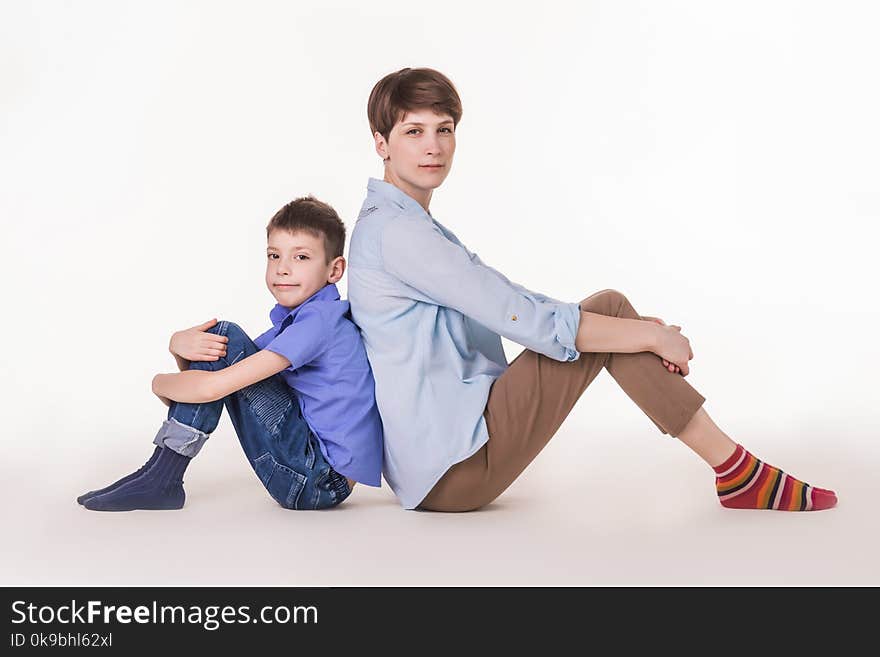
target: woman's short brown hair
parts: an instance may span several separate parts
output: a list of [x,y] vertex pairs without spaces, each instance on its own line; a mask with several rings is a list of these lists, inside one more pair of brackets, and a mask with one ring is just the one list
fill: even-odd
[[428,68],[404,68],[394,73],[388,74],[375,85],[368,100],[367,115],[372,134],[379,132],[387,142],[392,128],[402,119],[406,112],[426,108],[430,109],[437,113],[450,115],[456,127],[462,117],[462,105],[457,91],[450,79],[438,71]]
[[332,206],[319,200],[312,195],[308,195],[294,200],[282,207],[271,219],[267,227],[267,239],[273,230],[284,230],[290,232],[304,231],[318,238],[323,238],[326,263],[329,264],[334,258],[343,256],[346,229],[344,224]]

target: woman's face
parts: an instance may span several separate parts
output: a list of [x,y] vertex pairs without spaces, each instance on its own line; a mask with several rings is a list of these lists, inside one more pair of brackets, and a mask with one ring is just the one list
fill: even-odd
[[406,112],[391,131],[387,142],[380,133],[375,132],[376,150],[385,161],[385,179],[416,199],[423,197],[442,184],[451,169],[456,144],[453,118],[447,114],[438,114],[429,109]]

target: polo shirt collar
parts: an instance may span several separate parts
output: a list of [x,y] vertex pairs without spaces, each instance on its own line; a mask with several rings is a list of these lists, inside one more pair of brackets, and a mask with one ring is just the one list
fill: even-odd
[[332,283],[328,283],[299,305],[292,309],[277,303],[270,312],[270,319],[274,325],[278,325],[290,316],[291,322],[300,309],[314,300],[340,300],[340,295],[336,285]]
[[419,211],[422,214],[427,214],[422,206],[414,199],[394,185],[385,181],[373,177],[369,177],[367,186],[368,194],[378,196],[393,203],[403,209],[411,209]]

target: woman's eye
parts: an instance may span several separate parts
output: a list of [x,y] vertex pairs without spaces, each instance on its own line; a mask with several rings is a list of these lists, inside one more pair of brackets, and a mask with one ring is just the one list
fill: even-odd
[[[409,133],[417,132],[419,129],[414,128],[409,130],[406,134],[411,134]],[[444,130],[450,133],[452,133],[451,129],[447,127],[444,127],[440,129],[442,131]]]

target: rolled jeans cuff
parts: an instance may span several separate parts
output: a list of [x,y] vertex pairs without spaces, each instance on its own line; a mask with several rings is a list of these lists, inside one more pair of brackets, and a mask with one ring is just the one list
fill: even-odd
[[169,448],[182,455],[192,458],[199,452],[209,436],[202,431],[179,422],[172,417],[164,421],[153,441],[157,446]]

